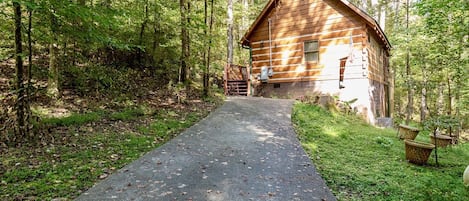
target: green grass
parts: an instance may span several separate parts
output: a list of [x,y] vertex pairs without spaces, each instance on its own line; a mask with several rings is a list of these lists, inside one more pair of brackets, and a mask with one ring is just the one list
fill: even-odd
[[81,125],[92,122],[97,121],[101,119],[103,115],[103,113],[99,112],[92,112],[88,113],[80,114],[74,113],[70,115],[70,116],[57,118],[59,117],[46,118],[42,119],[40,123],[43,124],[53,126],[70,126],[74,125],[76,126]]
[[125,120],[123,121],[129,120],[133,120],[145,114],[143,109],[139,108],[127,108],[123,110],[122,111],[113,113],[110,115],[110,119],[115,120]]
[[[174,133],[175,130],[180,130],[180,129],[188,127],[194,123],[200,118],[197,114],[198,113],[190,113],[185,117],[181,119],[178,120],[173,118],[158,118],[158,120],[151,123],[150,125],[146,126],[142,126],[138,127],[138,130],[142,133],[146,135],[151,135],[156,137],[162,140],[165,140],[171,137],[170,133]],[[171,115],[172,111],[168,114]]]
[[[436,166],[433,153],[429,160],[429,164],[425,166],[418,166],[408,163],[405,159],[404,142],[397,139],[396,131],[391,129],[380,129],[368,125],[358,118],[341,114],[332,113],[316,106],[299,103],[294,106],[293,120],[302,144],[328,185],[339,200],[465,200],[469,199],[469,188],[463,186],[462,177],[464,170],[469,163],[469,143],[459,145],[449,148],[438,150],[440,166]],[[429,141],[428,134],[421,133],[416,140],[423,141]]]
[[[69,139],[67,144],[59,145],[47,145],[43,147],[27,147],[12,149],[1,155],[2,159],[0,165],[0,200],[22,200],[26,199],[37,200],[50,200],[56,198],[73,199],[107,174],[111,173],[153,149],[159,146],[199,120],[208,113],[204,111],[186,112],[168,109],[162,110],[156,115],[147,117],[153,119],[148,126],[140,126],[134,132],[120,133],[112,132],[90,133],[77,133],[74,129],[60,135]],[[75,125],[101,118],[104,116],[92,114],[75,115],[61,119],[47,120],[56,125]],[[126,120],[133,119],[133,117],[142,115],[140,111],[130,110],[110,114],[111,118]]]

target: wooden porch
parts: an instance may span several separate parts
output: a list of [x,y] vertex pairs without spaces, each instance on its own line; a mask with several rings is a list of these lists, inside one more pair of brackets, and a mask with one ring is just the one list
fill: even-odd
[[230,96],[246,96],[250,95],[250,73],[248,67],[231,64],[231,65],[227,64],[225,67],[224,72],[224,91],[225,95]]

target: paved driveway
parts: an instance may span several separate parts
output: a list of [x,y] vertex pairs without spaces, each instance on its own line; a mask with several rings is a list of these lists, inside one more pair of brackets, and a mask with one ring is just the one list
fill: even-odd
[[185,131],[172,140],[123,168],[81,195],[77,200],[143,200],[218,201],[271,200],[279,201],[302,200],[336,200],[318,173],[300,145],[292,126],[290,117],[293,101],[245,97],[230,97],[223,106],[206,118]]

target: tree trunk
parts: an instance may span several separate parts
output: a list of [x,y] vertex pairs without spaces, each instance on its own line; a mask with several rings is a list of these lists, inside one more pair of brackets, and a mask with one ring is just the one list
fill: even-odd
[[243,12],[245,13],[242,18],[242,28],[240,32],[240,38],[244,36],[243,35],[247,30],[249,27],[247,26],[249,26],[248,22],[249,16],[246,14],[249,13],[249,5],[248,0],[243,0]]
[[448,97],[448,106],[447,115],[452,115],[452,101],[453,103],[452,99],[453,97],[451,85],[451,78],[449,74],[449,71],[447,74],[446,82],[447,81]]
[[383,31],[386,29],[386,8],[387,6],[384,2],[380,4],[379,11],[379,24]]
[[[30,109],[32,92],[31,93],[32,85],[32,57],[33,53],[32,46],[32,18],[33,12],[32,8],[28,8],[28,27],[27,31],[28,45],[28,66],[27,79],[26,98],[25,103],[26,101],[26,111],[27,115],[26,122],[30,123],[31,111],[31,107]],[[27,128],[27,133],[30,133],[29,129],[29,125]],[[32,0],[31,0],[30,4],[35,2]]]
[[398,27],[399,23],[399,8],[400,0],[395,0],[395,7],[394,14],[395,12],[394,17],[394,27]]
[[[208,51],[208,47],[207,50],[204,50],[203,55],[204,64],[203,75],[203,96],[208,96],[208,79],[209,79],[207,71],[208,69],[208,56],[207,58]],[[207,27],[208,9],[208,5],[207,0],[204,0],[204,23],[206,26],[204,29],[204,37],[207,38],[208,38],[207,31]]]
[[233,3],[232,1],[234,0],[228,0],[228,8],[227,13],[228,17],[227,22],[228,26],[227,35],[228,39],[227,50],[227,61],[230,66],[233,62]]
[[[185,55],[186,53],[185,59],[186,57],[186,73],[185,71],[186,78],[186,82],[190,81],[191,79],[191,70],[190,55],[191,57],[190,50],[191,45],[190,38],[190,34],[189,30],[191,29],[187,29],[186,36],[185,34],[187,43],[186,50]],[[191,23],[190,13],[191,11],[191,5],[190,1],[187,1],[187,8],[186,12],[187,12],[186,18],[187,23],[186,25],[190,27]]]
[[420,117],[420,122],[423,123],[426,119],[426,115],[428,114],[427,97],[427,81],[426,68],[422,68],[422,72],[423,80],[421,91],[421,100]]
[[407,45],[406,62],[406,74],[408,91],[407,96],[408,101],[407,104],[406,115],[406,119],[405,124],[409,125],[413,111],[413,84],[410,66],[410,59],[409,40],[408,42],[409,34],[409,0],[407,0],[406,9],[406,33],[407,37],[406,41]]
[[444,108],[444,83],[440,83],[439,87],[438,88],[438,97],[436,106],[437,110],[437,115],[439,116],[443,114]]
[[189,52],[188,54],[189,46],[188,33],[187,26],[187,22],[188,18],[187,18],[186,14],[188,14],[187,9],[188,11],[186,0],[180,0],[180,4],[181,24],[181,63],[179,75],[179,82],[184,84],[187,80],[188,76],[188,62]]
[[[214,9],[214,0],[211,0],[210,16],[209,27],[209,33],[208,37],[209,39],[209,43],[207,53],[207,60],[206,71],[204,75],[204,95],[207,96],[209,95],[210,91],[210,70],[211,54],[212,36],[213,27]],[[206,89],[205,87],[206,85]]]
[[16,104],[17,127],[17,131],[20,137],[20,139],[24,139],[25,135],[26,135],[25,130],[25,119],[24,112],[25,106],[23,76],[23,65],[22,52],[23,54],[22,45],[22,37],[21,29],[22,25],[21,20],[22,14],[21,9],[21,5],[17,2],[13,0],[13,4],[15,16],[15,35],[16,71],[16,82],[17,100]]
[[[57,19],[53,13],[51,13],[50,18],[51,16],[51,31],[50,31],[52,39],[51,38],[49,57],[49,68],[48,81],[47,94],[51,97],[55,99],[57,99],[59,95],[59,89],[58,91],[59,82],[59,78],[58,55],[58,46],[57,27],[58,27],[57,23]],[[55,12],[54,9],[52,12]]]
[[140,46],[137,50],[137,55],[138,65],[141,66],[145,66],[143,65],[142,64],[143,57],[142,54],[142,50],[141,50],[143,43],[143,39],[145,31],[145,28],[147,24],[149,16],[148,13],[148,0],[145,0],[144,17],[144,19],[141,25],[140,30],[138,44]]

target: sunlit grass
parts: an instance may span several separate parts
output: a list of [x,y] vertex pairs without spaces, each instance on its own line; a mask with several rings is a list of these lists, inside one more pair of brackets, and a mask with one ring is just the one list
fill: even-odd
[[[462,144],[448,148],[438,150],[440,166],[436,166],[433,153],[429,161],[429,166],[418,166],[408,163],[405,159],[404,143],[397,138],[397,132],[392,129],[381,129],[370,126],[357,117],[328,112],[319,107],[300,103],[295,106],[292,117],[303,146],[313,161],[320,173],[339,200],[465,200],[469,198],[469,188],[463,186],[462,179],[462,174],[469,162],[469,144]],[[419,134],[416,140],[429,142],[428,131]]]
[[95,121],[97,121],[102,118],[103,114],[104,113],[94,112],[89,112],[91,113],[78,114],[74,113],[69,115],[65,117],[56,117],[44,118],[38,123],[54,126],[64,126],[81,125]]

